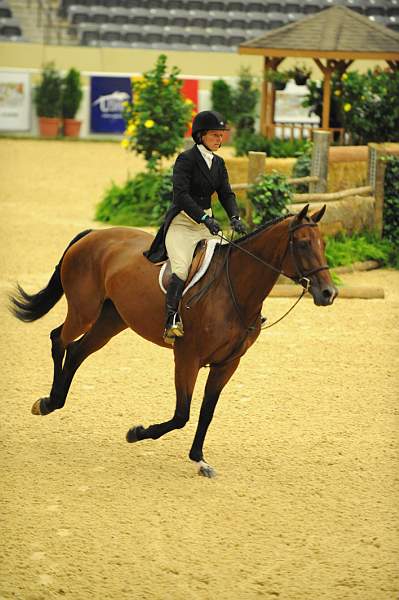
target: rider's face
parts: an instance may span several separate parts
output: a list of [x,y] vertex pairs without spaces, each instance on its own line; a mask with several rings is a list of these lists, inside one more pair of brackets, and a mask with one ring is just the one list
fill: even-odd
[[210,130],[202,135],[202,141],[205,146],[211,150],[215,152],[219,149],[222,143],[223,135],[223,131],[217,130]]

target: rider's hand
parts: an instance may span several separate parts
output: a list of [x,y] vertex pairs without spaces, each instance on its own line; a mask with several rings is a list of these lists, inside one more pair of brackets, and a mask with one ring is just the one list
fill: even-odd
[[218,222],[213,218],[209,216],[207,216],[203,221],[206,226],[212,235],[217,235],[221,229],[221,228]]
[[246,232],[246,228],[238,216],[233,216],[230,221],[230,224],[233,230],[234,231],[240,234],[245,234]]

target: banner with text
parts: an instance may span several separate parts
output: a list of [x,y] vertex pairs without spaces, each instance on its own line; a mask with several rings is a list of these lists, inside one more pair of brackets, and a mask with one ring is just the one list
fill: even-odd
[[91,76],[90,127],[91,132],[96,133],[103,133],[120,134],[124,132],[125,126],[124,120],[122,116],[123,108],[123,102],[131,100],[131,79],[127,77]]
[[30,130],[31,124],[31,94],[30,77],[28,73],[5,72],[0,72],[0,131],[26,131]]

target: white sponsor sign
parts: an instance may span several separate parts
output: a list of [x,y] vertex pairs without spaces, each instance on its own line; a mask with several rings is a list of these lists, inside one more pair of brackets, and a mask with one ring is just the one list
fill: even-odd
[[31,124],[31,90],[29,74],[25,73],[7,72],[0,72],[0,131],[25,131],[30,130]]

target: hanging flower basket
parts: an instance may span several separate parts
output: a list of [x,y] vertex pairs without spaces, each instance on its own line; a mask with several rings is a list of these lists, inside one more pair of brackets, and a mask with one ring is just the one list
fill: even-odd
[[274,86],[275,89],[279,91],[284,90],[290,77],[288,72],[273,70],[269,70],[266,75],[266,80],[271,82]]
[[302,86],[305,85],[309,78],[311,74],[311,70],[309,69],[305,66],[297,66],[289,72],[290,77],[295,81],[296,85]]

